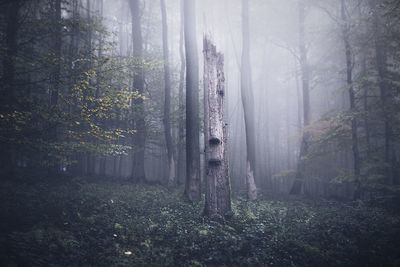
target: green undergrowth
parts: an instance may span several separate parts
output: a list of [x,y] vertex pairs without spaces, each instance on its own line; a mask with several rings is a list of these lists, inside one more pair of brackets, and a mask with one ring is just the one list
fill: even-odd
[[168,190],[164,187],[102,181],[89,181],[82,178],[71,178],[63,180],[25,183],[3,182],[0,187],[0,231],[0,266],[7,266],[400,266],[400,217],[379,208],[374,208],[360,202],[342,203],[330,201],[284,200],[279,201],[263,200],[249,202],[239,195],[233,198],[234,217],[228,221],[214,221],[202,216],[203,201],[197,204],[189,204],[182,199],[183,189]]

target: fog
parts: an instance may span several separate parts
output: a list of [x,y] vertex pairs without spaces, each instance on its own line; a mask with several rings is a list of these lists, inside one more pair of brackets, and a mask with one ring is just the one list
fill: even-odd
[[[398,183],[397,126],[398,97],[397,2],[297,0],[274,1],[189,1],[190,12],[184,12],[184,1],[165,1],[164,21],[161,12],[164,8],[159,0],[135,1],[88,1],[44,2],[38,1],[4,2],[3,22],[3,44],[5,51],[2,65],[5,104],[25,97],[34,101],[36,115],[41,116],[41,110],[52,114],[47,107],[58,108],[61,117],[35,124],[29,109],[21,113],[23,123],[6,121],[4,143],[10,145],[6,166],[29,166],[29,154],[40,150],[40,159],[31,165],[55,165],[57,171],[93,174],[161,183],[185,183],[191,172],[204,183],[206,171],[204,133],[204,70],[203,39],[208,37],[224,56],[225,116],[227,127],[227,159],[232,186],[236,189],[249,189],[249,184],[273,194],[287,195],[292,189],[309,195],[351,199],[361,186],[377,180],[389,185]],[[49,124],[51,139],[24,134],[34,128],[36,133],[48,131],[39,125]],[[16,115],[5,106],[3,118]],[[127,103],[118,96],[133,94],[133,98]],[[24,137],[30,145],[29,149],[18,144]],[[114,105],[101,106],[106,96]],[[15,139],[10,138],[14,130],[22,136]],[[76,119],[79,130],[68,122]],[[18,156],[13,151],[26,151]],[[193,160],[184,171],[188,159]],[[95,106],[106,114],[96,112]]]
[[398,266],[400,261],[399,215],[400,189],[400,2],[396,0],[0,0],[0,266]]
[[[275,192],[288,193],[298,161],[302,127],[302,102],[301,73],[299,61],[298,5],[297,1],[249,1],[250,31],[250,51],[256,127],[257,157],[257,184],[266,189],[271,189]],[[224,1],[196,1],[196,33],[201,78],[203,62],[202,45],[204,35],[210,35],[218,50],[224,54],[227,95],[227,111],[229,158],[233,186],[239,188],[245,187],[246,167],[246,148],[244,118],[240,92],[240,76],[242,41],[241,16],[241,1]],[[345,90],[346,79],[344,70],[345,60],[339,25],[326,14],[324,9],[328,7],[335,16],[339,16],[340,6],[334,1],[315,1],[307,6],[305,29],[308,63],[310,67],[310,92],[312,121],[316,122],[325,115],[348,109],[348,102]],[[105,1],[104,22],[113,34],[112,40],[118,44],[114,54],[126,56],[131,55],[131,21],[128,3],[124,1]],[[143,33],[146,53],[151,59],[162,60],[161,13],[158,0],[142,2],[143,14]],[[170,65],[176,71],[172,74],[174,86],[172,95],[177,96],[180,63],[179,52],[180,24],[181,18],[180,1],[167,1],[167,21],[169,33]],[[151,180],[167,179],[160,168],[153,170],[154,161],[167,169],[164,147],[148,147],[146,168],[147,177]],[[334,169],[342,169],[351,168],[351,162],[339,160],[329,166]],[[337,176],[337,171],[328,175],[324,169],[327,181]],[[131,173],[129,164],[126,164],[125,176]],[[356,12],[357,7],[352,5],[352,11]],[[202,86],[200,85],[200,99],[202,96]],[[314,190],[313,194],[323,194]],[[153,93],[161,95],[160,90]],[[344,154],[350,153],[345,148]],[[157,157],[151,157],[156,152]],[[314,175],[318,178],[320,173]]]

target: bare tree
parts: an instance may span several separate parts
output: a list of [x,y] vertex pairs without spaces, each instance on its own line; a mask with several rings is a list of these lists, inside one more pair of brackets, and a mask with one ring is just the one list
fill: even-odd
[[225,80],[223,68],[224,60],[223,55],[217,52],[215,46],[205,37],[203,42],[204,60],[204,130],[205,152],[206,185],[205,200],[205,214],[209,216],[232,216],[231,208],[230,185],[228,170],[227,153],[227,134],[225,120],[225,101],[224,97],[225,91]]
[[[56,23],[54,25],[53,46],[53,50],[55,58],[56,58],[55,63],[53,70],[52,77],[52,87],[50,97],[50,106],[54,113],[55,112],[58,104],[59,91],[62,84],[60,80],[61,76],[61,70],[62,60],[61,56],[62,44],[62,35],[61,12],[61,0],[57,0],[53,3],[54,5],[54,18]],[[49,126],[49,142],[57,142],[57,131],[58,125],[53,123]],[[55,165],[48,169],[51,172],[58,172],[60,167],[56,159],[53,163]]]
[[185,158],[184,151],[185,153],[184,141],[185,137],[184,128],[184,117],[183,119],[185,109],[184,105],[184,101],[185,69],[186,67],[184,51],[184,19],[183,4],[183,0],[181,0],[180,5],[180,13],[181,17],[180,28],[180,37],[179,48],[180,62],[179,87],[178,97],[179,99],[179,116],[183,117],[179,117],[178,126],[178,167],[177,174],[179,183],[184,182],[185,172]]
[[255,141],[254,108],[254,101],[252,87],[251,75],[250,52],[249,23],[248,0],[242,0],[242,39],[243,44],[242,49],[241,78],[241,94],[244,113],[244,117],[246,132],[247,160],[247,169],[246,180],[248,199],[253,200],[257,199],[257,189],[255,181],[255,164],[256,160]]
[[186,162],[187,166],[186,173],[186,178],[185,195],[192,201],[200,201],[200,159],[199,136],[199,94],[198,90],[199,86],[199,72],[196,35],[196,25],[195,0],[184,0],[184,31],[185,41],[186,63]]
[[[137,182],[142,182],[146,181],[144,165],[144,160],[146,136],[146,130],[144,108],[143,98],[138,98],[133,101],[132,109],[135,119],[132,125],[137,132],[135,134],[133,138],[134,150],[135,148],[133,161],[132,178]],[[129,1],[131,12],[132,22],[133,56],[140,62],[135,66],[133,78],[133,90],[136,90],[140,94],[144,94],[144,75],[142,63],[140,61],[143,58],[143,43],[141,27],[141,19],[139,7],[139,0],[131,0]]]
[[353,73],[352,75],[353,67],[353,63],[351,51],[350,36],[350,24],[348,20],[346,12],[345,1],[341,0],[341,11],[342,27],[341,25],[342,32],[342,36],[344,44],[346,60],[346,82],[347,84],[350,102],[350,111],[353,112],[351,123],[352,149],[354,161],[353,169],[355,180],[355,184],[356,186],[354,194],[354,198],[360,198],[360,183],[359,179],[360,175],[360,160],[358,142],[358,132],[357,134],[358,123],[354,113],[356,110],[355,95],[353,83]]
[[163,47],[164,73],[165,92],[164,103],[164,126],[166,143],[169,168],[168,185],[172,187],[175,183],[175,162],[174,158],[172,141],[171,130],[170,117],[171,95],[171,85],[170,78],[169,59],[168,38],[167,15],[166,11],[165,0],[160,0],[162,19],[162,25]]
[[382,17],[383,17],[378,6],[377,0],[370,0],[369,2],[370,8],[373,14],[374,41],[376,58],[376,63],[375,63],[379,79],[379,83],[380,99],[384,117],[384,159],[387,166],[385,175],[390,182],[396,184],[396,160],[396,155],[393,142],[393,134],[392,119],[390,115],[390,90],[388,82],[391,79],[388,77],[387,50],[387,46],[384,34],[385,30],[385,26],[383,26]]
[[[0,108],[0,112],[7,114],[11,109],[10,104],[15,103],[15,86],[16,58],[18,51],[18,45],[19,13],[21,6],[20,1],[10,1],[5,6],[7,22],[5,33],[5,51],[3,59],[3,68],[1,87]],[[12,157],[12,152],[7,142],[1,142],[1,166],[7,176],[13,176]]]
[[310,134],[307,130],[307,126],[309,126],[311,118],[310,111],[309,81],[309,74],[307,56],[307,50],[305,40],[305,6],[304,1],[300,0],[298,1],[299,23],[299,46],[300,58],[301,76],[302,84],[303,106],[303,121],[304,125],[300,148],[299,158],[297,166],[297,171],[295,176],[295,180],[290,191],[290,194],[297,194],[301,193],[302,188],[304,181],[304,174],[306,167],[305,157],[308,153]]

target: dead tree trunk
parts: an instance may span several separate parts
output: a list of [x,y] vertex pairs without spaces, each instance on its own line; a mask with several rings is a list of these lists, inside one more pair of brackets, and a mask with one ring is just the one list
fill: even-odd
[[222,54],[216,52],[216,47],[205,37],[203,42],[204,60],[204,124],[205,156],[206,182],[205,205],[204,213],[209,216],[222,216],[230,217],[232,214],[231,207],[230,184],[228,169],[227,154],[227,136],[224,112],[225,106],[224,94],[225,88],[225,81],[223,69],[224,59]]

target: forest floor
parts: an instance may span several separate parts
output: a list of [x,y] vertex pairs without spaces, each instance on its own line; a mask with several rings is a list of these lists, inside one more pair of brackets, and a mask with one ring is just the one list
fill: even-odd
[[79,178],[57,179],[50,180],[2,182],[0,186],[0,266],[219,266],[400,266],[400,215],[383,207],[372,206],[362,202],[343,202],[301,199],[281,200],[263,199],[249,203],[241,194],[233,194],[233,207],[234,217],[228,221],[212,221],[202,215],[203,201],[195,205],[182,201],[183,189],[179,188],[170,191],[162,186],[139,185],[101,180],[96,181]]

